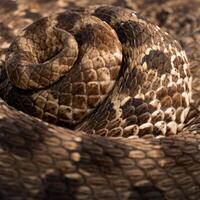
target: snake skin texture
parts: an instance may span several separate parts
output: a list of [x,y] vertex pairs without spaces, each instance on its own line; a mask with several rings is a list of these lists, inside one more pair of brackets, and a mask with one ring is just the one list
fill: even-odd
[[[183,199],[200,199],[200,146],[198,106],[199,84],[198,74],[199,56],[199,15],[200,3],[196,1],[128,1],[111,1],[106,3],[121,7],[101,6],[87,6],[102,3],[97,1],[44,1],[35,0],[28,2],[23,0],[15,1],[0,1],[0,61],[0,96],[8,102],[1,100],[0,105],[0,197],[5,200],[26,199]],[[185,53],[177,42],[165,30],[181,43],[190,61],[190,67]],[[126,7],[136,10],[139,15],[131,10],[122,8]],[[78,5],[86,8],[71,8]],[[49,75],[48,68],[55,72]],[[147,21],[139,16],[147,17]],[[162,30],[151,22],[159,25]],[[7,104],[15,106],[17,110]],[[40,118],[35,118],[29,113]],[[61,14],[51,14],[61,12]]]

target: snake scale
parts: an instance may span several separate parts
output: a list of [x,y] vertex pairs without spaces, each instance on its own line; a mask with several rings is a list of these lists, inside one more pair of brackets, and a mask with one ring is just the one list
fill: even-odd
[[[0,199],[11,200],[34,199],[138,199],[200,199],[200,144],[198,108],[199,102],[199,74],[198,70],[199,62],[199,14],[200,5],[199,1],[167,1],[157,0],[133,1],[129,0],[105,2],[112,5],[93,6],[102,2],[95,1],[67,1],[63,0],[55,1],[35,0],[28,2],[23,0],[15,1],[1,0],[0,5],[0,59],[0,92],[2,99],[0,103]],[[135,13],[132,9],[137,10],[139,15]],[[162,29],[155,25],[151,22],[158,24]],[[180,46],[179,41],[185,49]]]

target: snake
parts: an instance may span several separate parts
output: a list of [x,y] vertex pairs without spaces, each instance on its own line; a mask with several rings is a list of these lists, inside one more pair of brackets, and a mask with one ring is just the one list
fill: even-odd
[[[0,108],[0,192],[1,199],[9,200],[20,199],[148,199],[199,199],[200,195],[200,146],[198,104],[198,88],[194,82],[199,76],[193,72],[198,69],[197,55],[191,54],[189,35],[181,35],[182,46],[188,46],[184,50],[177,40],[182,31],[170,34],[136,12],[129,8],[124,8],[120,5],[93,5],[82,7],[76,7],[72,5],[61,12],[42,17],[19,31],[14,38],[6,30],[6,37],[10,42],[8,48],[6,41],[1,45],[0,92],[1,97]],[[173,25],[159,15],[160,24]],[[153,3],[146,10],[146,14],[151,20],[151,14]],[[192,39],[198,31],[193,27]],[[168,4],[173,7],[177,3]],[[8,5],[7,1],[3,2]]]

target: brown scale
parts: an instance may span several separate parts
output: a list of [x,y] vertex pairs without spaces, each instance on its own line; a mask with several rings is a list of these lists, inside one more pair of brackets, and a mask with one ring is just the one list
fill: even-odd
[[174,83],[167,88],[168,90],[168,95],[172,97],[177,91],[177,87],[175,83]]
[[155,124],[157,121],[163,121],[164,120],[164,116],[165,116],[163,111],[161,110],[156,110],[156,111],[152,113],[152,117],[151,122]]
[[170,111],[169,112],[165,112],[165,116],[164,121],[169,122],[174,121],[175,118],[176,120],[176,111],[174,107],[171,107]]

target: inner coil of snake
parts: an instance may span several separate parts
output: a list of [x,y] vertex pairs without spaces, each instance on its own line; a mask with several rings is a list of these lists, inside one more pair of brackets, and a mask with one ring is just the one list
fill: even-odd
[[12,43],[6,57],[6,68],[7,76],[4,97],[8,103],[26,112],[49,122],[65,126],[77,130],[82,130],[87,133],[96,134],[104,136],[118,136],[127,137],[135,135],[141,137],[148,134],[161,135],[168,135],[175,134],[183,128],[191,100],[191,77],[186,56],[180,45],[167,34],[154,25],[137,16],[132,10],[109,6],[93,6],[86,9],[68,9],[66,12],[43,18],[24,29],[20,36]]

